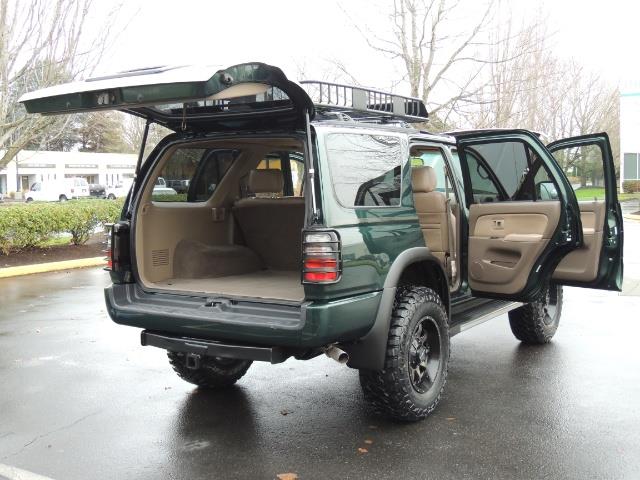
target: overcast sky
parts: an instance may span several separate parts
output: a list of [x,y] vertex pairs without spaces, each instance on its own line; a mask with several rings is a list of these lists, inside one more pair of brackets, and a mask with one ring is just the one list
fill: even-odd
[[[365,0],[321,0],[263,1],[236,0],[229,2],[198,0],[127,0],[119,12],[117,30],[124,30],[114,41],[96,72],[112,72],[135,67],[171,64],[207,64],[227,66],[248,61],[261,61],[279,66],[295,80],[303,67],[307,77],[320,76],[327,68],[327,61],[338,58],[362,84],[386,88],[396,74],[390,70],[388,61],[371,50],[355,27],[355,22],[363,29],[384,32],[389,20],[382,11],[392,0],[375,0],[377,5]],[[561,56],[575,58],[592,69],[602,71],[614,84],[640,80],[640,63],[636,49],[640,42],[640,2],[617,0],[558,0],[552,1],[502,0],[518,16],[529,15],[539,8],[548,15],[553,48]],[[109,2],[104,1],[92,12],[91,24],[99,23]],[[474,18],[474,11],[469,11],[469,17]],[[465,19],[460,20],[463,29]]]

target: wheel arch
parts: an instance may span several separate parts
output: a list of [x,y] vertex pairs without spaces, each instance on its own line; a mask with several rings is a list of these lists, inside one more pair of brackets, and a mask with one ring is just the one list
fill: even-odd
[[343,349],[349,354],[348,366],[360,369],[381,370],[384,366],[385,354],[391,316],[394,304],[397,289],[405,285],[418,285],[432,288],[440,297],[445,307],[448,317],[450,317],[450,299],[448,283],[446,274],[440,262],[427,247],[415,247],[403,251],[394,261],[390,268],[385,280],[376,318],[373,326],[366,335],[354,343],[341,345]]

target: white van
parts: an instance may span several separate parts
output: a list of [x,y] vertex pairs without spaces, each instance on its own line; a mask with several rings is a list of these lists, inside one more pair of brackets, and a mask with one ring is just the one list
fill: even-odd
[[30,189],[25,195],[25,202],[38,201],[64,201],[75,198],[85,198],[90,196],[89,185],[85,178],[78,177],[73,177],[58,181],[45,181],[33,183]]

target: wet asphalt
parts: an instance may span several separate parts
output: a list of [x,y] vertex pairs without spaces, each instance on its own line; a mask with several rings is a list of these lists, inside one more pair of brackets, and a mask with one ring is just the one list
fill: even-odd
[[101,289],[109,282],[106,274],[97,268],[0,280],[0,465],[10,465],[55,479],[276,479],[278,474],[295,473],[299,479],[424,478],[572,478],[640,478],[640,251],[640,223],[627,223],[626,286],[623,294],[567,288],[560,329],[551,344],[539,348],[520,345],[511,334],[504,315],[453,338],[448,384],[441,404],[431,417],[417,424],[395,424],[368,414],[359,387],[357,373],[324,357],[305,362],[290,360],[277,366],[255,363],[236,387],[223,393],[206,393],[180,380],[170,368],[163,350],[139,346],[139,330],[112,324],[105,311]]

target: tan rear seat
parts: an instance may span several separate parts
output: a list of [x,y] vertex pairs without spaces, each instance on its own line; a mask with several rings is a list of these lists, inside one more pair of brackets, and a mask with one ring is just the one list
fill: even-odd
[[[412,167],[412,184],[414,203],[415,208],[427,247],[431,250],[434,255],[445,265],[445,258],[450,252],[450,241],[454,240],[453,233],[449,231],[455,224],[455,218],[451,214],[448,221],[447,216],[448,211],[446,201],[446,197],[443,193],[436,191],[437,179],[435,170],[431,166]],[[452,235],[451,240],[448,235]]]
[[301,254],[301,231],[304,225],[305,206],[303,197],[275,197],[282,193],[284,183],[281,170],[268,169],[266,170],[253,170],[249,173],[247,187],[250,193],[257,196],[253,198],[244,198],[237,201],[233,208],[233,212],[243,234],[247,246],[260,256],[267,268],[278,270],[300,270]]

